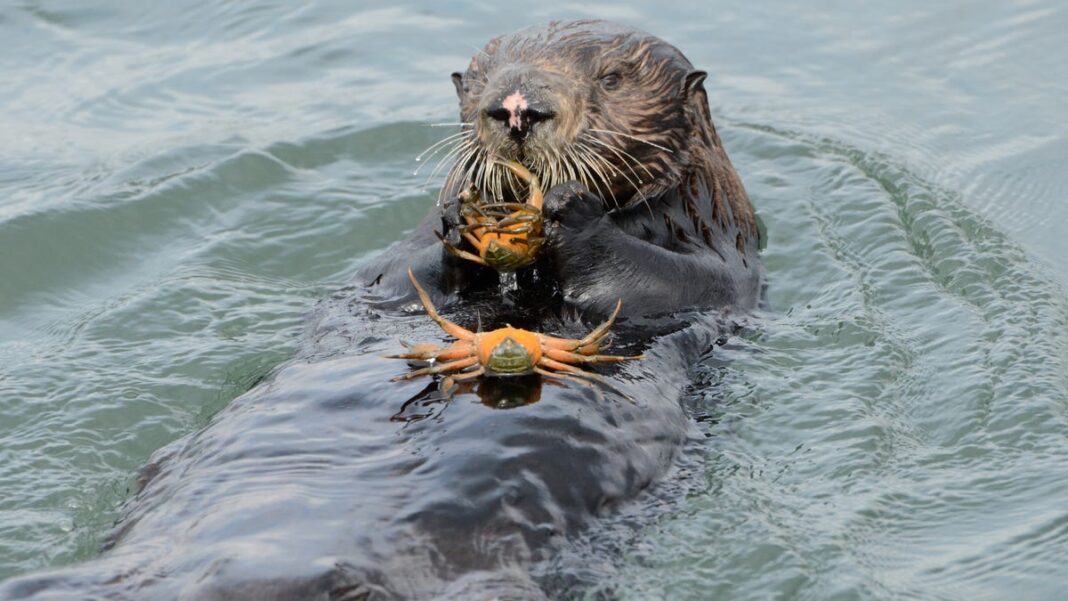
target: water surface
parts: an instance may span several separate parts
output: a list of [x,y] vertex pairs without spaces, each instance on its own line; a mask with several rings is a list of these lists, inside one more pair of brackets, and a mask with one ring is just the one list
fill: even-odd
[[[672,41],[710,75],[707,85],[720,132],[766,226],[771,306],[706,365],[696,366],[690,400],[707,438],[681,499],[631,537],[622,557],[591,568],[619,597],[639,599],[768,598],[1057,598],[1068,548],[1068,300],[1068,201],[1068,110],[1065,106],[1068,12],[1057,3],[908,2],[876,9],[845,4],[735,6],[693,2],[659,6],[538,3],[528,19],[608,17],[645,28]],[[434,200],[435,182],[413,174],[416,154],[450,130],[425,125],[455,121],[455,99],[449,78],[487,38],[525,25],[499,5],[470,2],[395,4],[386,9],[324,1],[308,3],[138,3],[18,2],[0,12],[6,51],[0,54],[0,547],[0,578],[92,558],[129,492],[132,475],[154,449],[202,427],[228,402],[297,352],[304,313],[351,276],[362,260],[410,230]]]

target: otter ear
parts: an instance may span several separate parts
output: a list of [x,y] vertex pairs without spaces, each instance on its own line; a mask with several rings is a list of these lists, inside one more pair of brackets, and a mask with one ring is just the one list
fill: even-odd
[[695,70],[690,72],[685,76],[683,86],[683,92],[686,98],[690,99],[699,94],[705,92],[703,83],[707,77],[707,72],[699,70]]
[[455,72],[451,74],[452,81],[455,87],[457,95],[461,101],[464,97],[463,80],[463,74],[459,72]]

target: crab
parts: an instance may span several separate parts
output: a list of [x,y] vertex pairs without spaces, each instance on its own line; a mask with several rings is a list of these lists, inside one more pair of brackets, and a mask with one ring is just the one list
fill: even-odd
[[581,339],[567,339],[516,328],[509,326],[484,332],[473,332],[443,318],[438,313],[429,296],[409,269],[408,274],[428,315],[447,333],[458,339],[444,347],[429,343],[411,345],[402,342],[409,352],[387,358],[432,361],[430,366],[414,370],[396,377],[393,381],[407,380],[426,375],[447,374],[439,387],[449,397],[458,383],[484,376],[504,377],[534,374],[571,381],[590,386],[599,383],[611,388],[600,375],[580,369],[574,365],[618,362],[643,359],[643,355],[623,356],[598,354],[600,344],[611,328],[621,309],[621,301],[617,302],[615,309],[607,320]]
[[538,178],[523,165],[515,161],[498,161],[497,164],[508,169],[518,178],[526,183],[530,190],[528,200],[522,203],[481,203],[481,194],[473,186],[460,194],[460,214],[466,223],[459,227],[460,234],[477,250],[477,254],[457,247],[438,234],[446,249],[452,255],[504,272],[511,272],[533,264],[545,240],[542,234],[542,207],[544,198]]

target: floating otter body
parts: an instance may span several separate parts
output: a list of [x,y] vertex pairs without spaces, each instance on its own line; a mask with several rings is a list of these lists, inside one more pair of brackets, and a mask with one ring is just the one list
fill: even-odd
[[[580,336],[590,328],[574,316],[602,319],[619,299],[631,318],[700,307],[745,311],[758,302],[761,278],[754,216],[709,118],[700,74],[673,47],[645,33],[600,22],[554,23],[493,40],[456,81],[468,135],[436,208],[412,237],[393,246],[361,271],[359,283],[326,299],[313,315],[303,356],[233,402],[203,430],[156,452],[144,471],[141,491],[128,503],[102,557],[80,566],[21,577],[0,585],[0,599],[274,600],[545,599],[544,587],[530,575],[607,510],[637,495],[669,470],[694,427],[678,402],[691,364],[722,334],[718,320],[704,311],[615,328],[620,352],[645,350],[646,358],[610,375],[628,397],[530,380],[484,381],[446,401],[426,382],[391,383],[405,368],[381,357],[397,350],[397,337],[430,341],[441,334],[422,312],[397,312],[416,299],[405,273],[410,264],[450,318],[471,329],[509,324],[565,336]],[[518,160],[537,172],[546,186],[546,246],[536,264],[517,273],[517,287],[502,298],[497,272],[449,256],[433,232],[456,238],[455,194],[470,183],[502,200],[512,200],[515,184],[489,165],[494,158]]]

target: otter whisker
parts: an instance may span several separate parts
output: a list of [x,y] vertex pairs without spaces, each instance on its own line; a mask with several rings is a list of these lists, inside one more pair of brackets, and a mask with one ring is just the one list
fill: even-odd
[[489,160],[484,149],[480,149],[478,156],[478,163],[471,176],[471,182],[476,188],[482,191],[487,191],[486,178],[486,171],[488,167]]
[[445,123],[433,123],[423,124],[424,126],[429,127],[458,127],[469,128],[474,127],[474,124],[467,122],[449,122]]
[[613,188],[610,184],[610,179],[601,165],[596,162],[591,149],[584,144],[580,142],[578,147],[574,151],[581,156],[583,168],[592,171],[591,180],[597,190],[598,196],[603,199],[606,195],[610,197],[614,205],[619,206],[617,198],[615,196]]
[[[623,170],[612,161],[609,161],[601,155],[606,151],[610,152],[622,165],[622,167],[627,169],[633,177],[635,182],[640,185],[645,183],[641,176],[635,171],[631,161],[624,155],[623,151],[611,145],[592,137],[583,138],[591,143],[595,143],[604,150],[597,151],[591,148],[589,149],[597,154],[601,158],[610,164],[615,172],[619,173]],[[640,165],[645,170],[644,166]]]
[[611,164],[605,159],[598,154],[596,156],[610,165],[618,174],[622,176],[633,186],[641,201],[646,204],[647,208],[652,213],[648,200],[640,185],[645,183],[634,169],[632,163],[636,164],[644,170],[649,176],[650,180],[656,179],[651,171],[635,157],[629,153],[613,146],[604,141],[588,135],[584,137],[592,142],[594,142],[613,153],[628,169],[634,177],[637,182],[632,181],[617,167]]
[[521,180],[511,169],[505,170],[515,197],[520,202],[524,202],[524,199],[529,196],[530,188],[528,182]]
[[[461,157],[458,157],[452,168],[444,186],[442,189],[443,194],[452,192],[459,181],[465,181],[473,183],[472,178],[483,163],[480,159],[482,152],[481,147],[474,143]],[[444,198],[439,196],[439,203]]]
[[663,151],[674,154],[672,149],[666,147],[644,139],[628,134],[622,132],[595,128],[590,128],[589,131],[613,135],[617,135],[634,140],[635,141],[646,144]]
[[531,170],[538,175],[541,187],[545,190],[549,189],[555,184],[554,165],[557,159],[556,154],[554,149],[550,149],[550,154],[535,154],[532,158]]
[[539,176],[541,185],[547,190],[552,184],[551,163],[547,161],[545,157],[540,155],[535,157],[531,169]]
[[626,179],[626,175],[617,167],[583,143],[582,146],[582,151],[587,158],[591,166],[595,167],[603,180],[608,191],[608,195],[616,208],[620,207],[620,202],[611,183],[611,173],[615,173]]
[[551,161],[546,165],[547,169],[547,174],[546,189],[549,189],[559,183],[560,178],[559,173],[559,155],[555,154],[551,157]]
[[[437,172],[440,167],[447,161],[461,152],[476,145],[476,140],[468,138],[470,139],[459,140],[454,143],[438,160],[435,166],[434,172]],[[426,161],[416,171],[416,173],[424,166],[430,162]],[[445,146],[441,148],[444,150]]]
[[583,142],[577,142],[577,149],[582,155],[583,159],[598,175],[608,185],[610,181],[609,173],[604,170],[605,164],[611,172],[619,172],[618,168],[608,162],[597,154],[593,149]]
[[489,59],[492,59],[492,56],[489,54],[482,48],[469,44],[464,44],[467,46],[475,50],[476,54],[479,54]]
[[579,174],[570,152],[563,152],[560,157],[561,170],[566,178],[566,181],[578,181],[586,186],[587,182],[582,179]]
[[502,169],[494,162],[487,165],[488,174],[490,178],[492,195],[498,202],[503,201],[503,176]]
[[531,170],[538,174],[542,187],[548,190],[552,185],[551,167],[544,157],[539,155],[534,158]]
[[478,174],[481,169],[483,169],[486,161],[484,154],[484,150],[480,147],[478,147],[474,157],[474,161],[465,175],[467,180],[473,184],[477,182]]
[[[447,164],[451,159],[468,150],[476,145],[476,141],[471,139],[456,141],[436,162],[428,179],[433,179],[443,166]],[[429,160],[416,170],[414,174],[418,174],[422,167],[429,163]]]
[[479,186],[480,178],[480,173],[485,169],[486,159],[484,148],[478,147],[472,159],[472,163],[464,173],[464,181],[481,189],[484,189]]
[[[617,166],[613,164],[604,157],[597,153],[587,147],[593,156],[612,171],[624,179],[630,186],[634,188],[635,193],[640,201],[645,204],[651,215],[653,213],[647,197],[642,190],[641,186],[637,183],[621,169]],[[633,174],[633,169],[630,170]]]
[[[473,148],[462,148],[455,149],[456,157],[448,171],[444,181],[439,189],[438,202],[440,203],[445,192],[451,189],[456,178],[457,174],[457,166],[463,164],[470,159],[470,155],[474,152]],[[431,184],[441,171],[444,166],[448,164],[448,157],[443,157],[428,176],[419,187],[420,191],[425,191]]]
[[420,171],[426,163],[431,162],[428,160],[424,161],[423,159],[429,159],[441,152],[446,148],[454,147],[458,144],[465,143],[471,139],[467,131],[462,131],[442,140],[440,140],[415,157],[415,162],[422,162],[413,174],[418,176]]
[[614,153],[631,171],[639,183],[644,183],[640,176],[633,169],[632,164],[637,166],[644,170],[650,179],[655,178],[650,169],[630,153],[595,137],[585,134],[584,138],[605,148]]
[[611,173],[617,175],[628,183],[640,195],[642,194],[639,185],[624,171],[618,166],[613,163],[596,151],[583,143],[583,146],[591,157]]
[[449,160],[451,158],[458,156],[470,148],[475,144],[472,140],[468,140],[463,143],[458,145],[447,153],[443,155],[429,175],[423,186],[425,187],[438,175]]
[[492,175],[493,195],[497,202],[505,202],[504,195],[506,187],[506,180],[507,174],[504,172],[507,170],[497,163],[496,157],[489,167]]
[[576,176],[573,172],[573,169],[564,156],[560,156],[558,164],[559,178],[560,182],[576,181]]
[[584,186],[588,187],[590,183],[588,173],[582,167],[582,160],[577,155],[574,146],[568,146],[561,154],[561,161],[566,167],[569,174],[573,174],[572,179],[581,182]]
[[603,192],[600,180],[591,173],[592,169],[588,159],[583,156],[580,149],[572,147],[567,150],[580,174],[582,180],[587,189],[593,188],[599,197],[603,197]]
[[480,157],[481,163],[474,177],[474,183],[479,190],[486,192],[490,192],[490,185],[491,173],[493,166],[493,157],[495,153],[491,153],[488,149],[483,148],[480,153]]
[[471,148],[459,157],[458,156],[448,174],[445,178],[445,182],[438,195],[438,206],[441,206],[441,202],[445,199],[445,194],[452,194],[458,192],[457,187],[458,182],[465,172],[470,171],[470,163],[474,161],[475,152],[477,152],[475,148]]
[[597,185],[596,178],[592,175],[586,159],[580,154],[581,150],[572,144],[566,149],[565,158],[574,168],[580,182],[588,189],[592,186],[596,189]]
[[571,163],[568,161],[566,156],[561,156],[560,161],[562,168],[568,179],[568,181],[574,181],[579,180]]
[[501,165],[497,165],[497,169],[500,175],[500,188],[498,197],[501,201],[505,201],[505,189],[510,190],[513,197],[518,199],[523,197],[522,188],[525,187],[519,180],[515,173]]
[[486,173],[488,184],[488,189],[493,197],[498,201],[502,201],[503,189],[503,175],[501,167],[497,163],[497,153],[493,153],[490,157],[487,158]]
[[477,147],[472,147],[463,153],[456,161],[450,171],[442,188],[442,193],[439,197],[439,205],[445,193],[446,194],[455,189],[458,177],[465,176],[470,173],[477,158],[476,156],[478,151]]
[[470,137],[470,132],[465,131],[461,131],[452,134],[434,143],[414,158],[417,162],[421,161],[427,154],[433,154],[435,150],[447,145],[460,138],[466,137]]
[[539,176],[542,185],[548,184],[550,180],[548,178],[546,174],[546,164],[544,160],[541,156],[535,156],[530,167],[531,171]]
[[474,171],[478,168],[479,162],[479,158],[481,150],[477,144],[474,144],[464,152],[461,158],[459,156],[453,166],[452,173],[456,178],[460,178],[469,181]]

